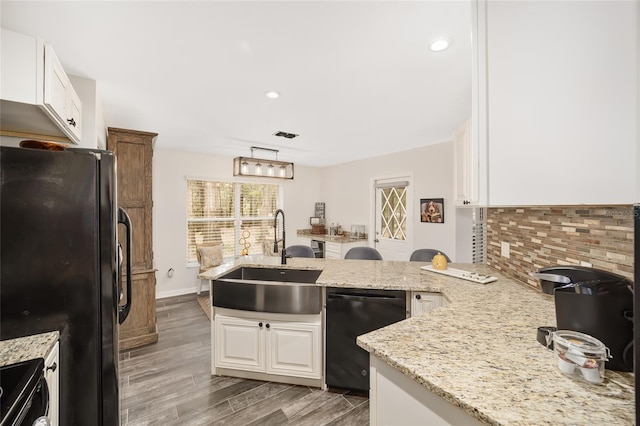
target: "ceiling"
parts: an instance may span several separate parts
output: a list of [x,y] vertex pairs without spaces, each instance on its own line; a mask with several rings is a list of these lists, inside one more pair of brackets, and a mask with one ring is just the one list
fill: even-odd
[[[52,44],[67,73],[97,81],[109,126],[157,132],[156,147],[229,156],[248,156],[252,145],[280,150],[279,159],[309,166],[326,166],[451,140],[454,131],[471,114],[471,39],[470,6],[468,1],[308,1],[94,2],[26,2],[0,2],[1,27],[42,38]],[[435,53],[428,50],[428,42],[442,34],[454,41],[447,51]],[[279,130],[300,135],[293,140],[272,135]],[[279,99],[268,99],[263,93],[272,90],[282,93]],[[273,159],[273,154],[256,152],[257,157]]]

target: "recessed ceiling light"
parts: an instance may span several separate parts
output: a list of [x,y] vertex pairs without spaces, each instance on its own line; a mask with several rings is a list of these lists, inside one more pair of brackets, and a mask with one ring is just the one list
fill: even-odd
[[276,91],[267,91],[266,93],[265,91],[265,96],[268,98],[272,99],[276,99],[280,97],[280,93]]
[[451,40],[445,37],[441,37],[436,39],[435,39],[431,42],[429,46],[431,51],[438,52],[443,51],[447,49],[451,44]]

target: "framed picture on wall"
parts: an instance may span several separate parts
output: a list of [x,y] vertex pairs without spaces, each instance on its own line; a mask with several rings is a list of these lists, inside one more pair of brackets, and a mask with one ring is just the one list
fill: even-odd
[[444,223],[444,198],[426,198],[420,200],[420,221],[426,223]]

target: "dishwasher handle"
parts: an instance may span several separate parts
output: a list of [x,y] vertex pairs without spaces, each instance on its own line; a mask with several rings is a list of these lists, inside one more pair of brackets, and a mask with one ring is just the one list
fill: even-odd
[[399,298],[394,296],[374,294],[358,293],[349,294],[345,293],[331,293],[327,295],[327,299],[336,299],[365,300],[369,299],[370,300],[394,300]]

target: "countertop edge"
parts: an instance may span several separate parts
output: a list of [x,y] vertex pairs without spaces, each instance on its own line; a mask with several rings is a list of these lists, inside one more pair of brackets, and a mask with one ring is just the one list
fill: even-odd
[[4,366],[32,359],[40,358],[44,358],[54,346],[59,339],[59,331],[53,331],[44,333],[28,336],[7,340],[0,341],[0,366]]
[[476,408],[462,401],[449,392],[416,374],[412,374],[411,370],[402,364],[392,358],[361,341],[359,336],[356,341],[357,345],[402,374],[409,379],[414,381],[448,402],[460,408],[470,415],[486,424],[493,426],[500,426],[503,425]]

